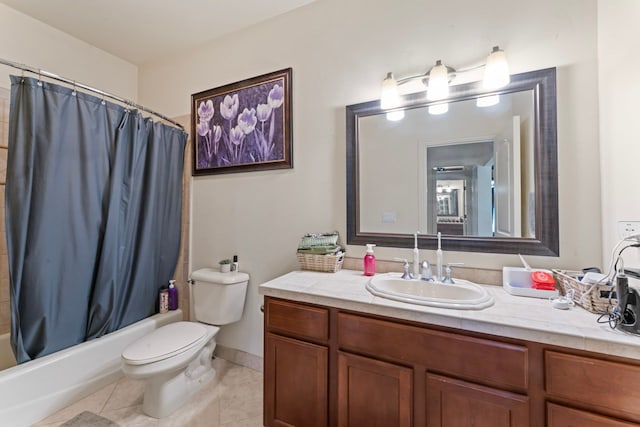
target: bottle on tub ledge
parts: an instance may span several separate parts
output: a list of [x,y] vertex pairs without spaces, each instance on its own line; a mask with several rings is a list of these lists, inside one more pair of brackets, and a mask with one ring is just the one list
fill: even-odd
[[375,261],[375,257],[373,249],[376,245],[374,244],[367,244],[367,250],[364,259],[364,276],[374,276],[376,269]]
[[177,289],[175,285],[175,280],[170,280],[169,282],[168,299],[168,310],[172,311],[178,309],[178,293]]
[[159,313],[163,314],[168,312],[169,308],[169,293],[168,288],[164,287],[163,286],[160,290],[159,295]]

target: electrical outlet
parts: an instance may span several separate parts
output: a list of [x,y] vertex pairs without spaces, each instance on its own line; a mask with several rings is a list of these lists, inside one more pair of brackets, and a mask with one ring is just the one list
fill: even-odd
[[619,238],[624,239],[630,236],[637,235],[636,239],[640,240],[640,236],[638,236],[640,233],[640,221],[619,221],[618,224]]

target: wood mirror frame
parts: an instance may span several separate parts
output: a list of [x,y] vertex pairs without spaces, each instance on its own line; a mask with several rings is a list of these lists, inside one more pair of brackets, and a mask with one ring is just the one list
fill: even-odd
[[[527,90],[533,90],[534,136],[535,225],[535,238],[482,237],[442,235],[444,250],[457,251],[559,256],[558,185],[556,83],[556,68],[540,70],[512,75],[510,84],[498,91],[486,92],[482,90],[481,82],[476,82],[451,86],[448,102],[470,99],[489,94],[503,94]],[[379,100],[346,106],[347,201],[347,244],[358,245],[373,243],[379,246],[407,248],[413,247],[413,236],[409,234],[396,234],[360,231],[359,162],[358,119],[362,117],[386,113],[379,107]],[[424,93],[402,96],[402,109],[407,109],[428,106]],[[418,244],[420,249],[436,249],[436,235],[419,235]]]

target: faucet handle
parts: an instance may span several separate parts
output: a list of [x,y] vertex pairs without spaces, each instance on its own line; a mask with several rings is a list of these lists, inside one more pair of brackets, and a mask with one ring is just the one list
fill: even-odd
[[407,260],[408,259],[398,258],[393,258],[394,261],[400,261],[404,263],[403,266],[404,273],[403,271],[402,279],[408,280],[413,278],[413,276],[409,271],[410,266]]
[[442,283],[447,284],[453,284],[455,283],[451,276],[451,271],[452,273],[451,267],[454,266],[460,266],[465,264],[461,262],[456,262],[454,263],[448,263],[446,264],[445,273],[445,277],[442,281]]

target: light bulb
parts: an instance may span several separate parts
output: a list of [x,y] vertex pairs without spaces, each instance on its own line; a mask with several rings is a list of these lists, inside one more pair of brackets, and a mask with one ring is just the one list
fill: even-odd
[[483,82],[483,88],[486,90],[493,90],[501,88],[509,84],[510,80],[509,69],[507,59],[504,51],[500,50],[498,46],[495,46],[487,58]]
[[386,119],[390,121],[399,121],[403,119],[405,115],[404,111],[402,110],[398,110],[394,111],[391,111],[386,113]]
[[447,98],[449,94],[449,85],[448,70],[446,66],[442,64],[440,60],[438,60],[435,66],[430,69],[429,73],[427,92],[427,100],[439,100]]
[[383,81],[381,87],[381,92],[380,105],[381,109],[390,109],[398,107],[400,104],[400,97],[397,83],[392,73],[388,73],[386,77]]
[[476,106],[481,108],[486,107],[494,106],[500,102],[500,98],[499,95],[490,95],[486,96],[478,97],[476,101]]
[[446,113],[448,110],[448,103],[439,103],[441,104],[429,105],[428,108],[428,113],[432,115],[440,115]]

